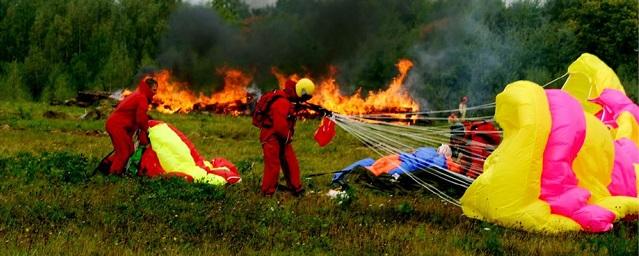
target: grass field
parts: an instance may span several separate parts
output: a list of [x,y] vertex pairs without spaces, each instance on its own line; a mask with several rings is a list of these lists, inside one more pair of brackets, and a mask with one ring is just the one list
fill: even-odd
[[[262,169],[261,149],[257,139],[258,130],[251,126],[249,118],[199,114],[183,115],[167,115],[152,113],[155,118],[174,124],[192,140],[202,155],[207,157],[222,156],[234,162],[241,171],[242,183],[225,189],[175,180],[120,177],[86,176],[111,149],[109,137],[104,131],[104,120],[86,121],[78,118],[86,110],[78,107],[49,106],[41,104],[0,102],[0,255],[95,255],[183,254],[206,255],[251,254],[424,255],[468,255],[489,254],[546,255],[638,255],[637,223],[618,223],[611,232],[603,234],[573,233],[558,235],[542,235],[508,229],[467,218],[458,207],[445,204],[430,194],[390,195],[355,186],[352,200],[341,204],[325,195],[330,179],[329,175],[305,179],[307,195],[299,199],[280,191],[272,198],[264,198],[258,193]],[[352,137],[340,131],[334,141],[325,148],[318,148],[311,139],[317,121],[299,122],[294,145],[304,174],[334,171],[362,158],[374,155]],[[66,114],[56,118],[43,118],[44,112],[50,110]]]

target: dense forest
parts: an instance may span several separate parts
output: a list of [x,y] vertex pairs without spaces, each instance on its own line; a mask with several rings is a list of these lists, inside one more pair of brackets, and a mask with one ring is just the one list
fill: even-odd
[[210,0],[203,6],[192,6],[180,0],[0,0],[0,99],[48,101],[73,97],[78,90],[111,90],[133,86],[134,75],[145,67],[169,68],[181,81],[187,81],[198,91],[213,91],[219,88],[221,80],[214,70],[223,66],[235,67],[253,75],[256,85],[264,89],[275,87],[275,78],[270,74],[272,66],[287,72],[303,73],[318,78],[326,76],[334,66],[338,69],[337,79],[348,91],[362,86],[365,90],[383,87],[396,73],[395,64],[399,58],[410,58],[415,64],[408,81],[409,89],[430,108],[445,108],[454,106],[459,95],[471,95],[471,104],[491,102],[509,81],[527,79],[543,84],[565,73],[568,65],[582,53],[587,52],[597,55],[617,72],[628,93],[636,100],[639,94],[638,75],[638,2],[634,0],[550,0],[542,1],[452,0],[280,0],[274,5],[263,8],[254,8],[239,0]]

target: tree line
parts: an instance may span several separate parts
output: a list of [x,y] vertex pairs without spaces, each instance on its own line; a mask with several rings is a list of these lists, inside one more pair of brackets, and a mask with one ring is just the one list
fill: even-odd
[[304,73],[319,78],[327,75],[333,66],[338,68],[337,80],[351,90],[360,87],[374,89],[383,87],[397,73],[394,64],[401,58],[409,58],[415,62],[408,84],[414,95],[431,108],[453,107],[460,95],[471,95],[471,103],[489,102],[509,82],[526,79],[542,84],[565,73],[568,65],[582,53],[587,52],[597,55],[617,73],[628,92],[636,101],[639,94],[638,75],[638,3],[634,0],[576,0],[518,1],[484,0],[279,0],[275,6],[255,9],[240,0],[211,0],[202,7],[193,7],[179,0],[0,0],[0,99],[46,101],[66,99],[74,96],[78,90],[112,90],[132,86],[134,75],[144,67],[152,66],[171,69],[179,79],[192,83],[196,90],[217,90],[222,80],[216,77],[215,68],[226,65],[242,69],[254,75],[256,84],[263,89],[274,88],[275,80],[270,74],[270,67],[274,66],[286,72]]

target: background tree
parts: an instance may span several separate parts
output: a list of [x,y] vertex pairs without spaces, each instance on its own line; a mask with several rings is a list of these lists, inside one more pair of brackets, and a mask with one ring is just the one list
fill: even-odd
[[9,93],[7,99],[51,100],[69,95],[78,90],[111,90],[132,85],[134,75],[144,66],[158,66],[170,69],[181,80],[191,83],[194,89],[209,92],[221,87],[215,69],[222,66],[231,66],[252,73],[259,88],[268,89],[275,87],[275,79],[270,73],[271,67],[277,67],[284,72],[308,74],[314,77],[325,77],[337,66],[337,79],[348,93],[361,86],[366,90],[381,88],[397,73],[394,65],[401,57],[416,61],[409,80],[410,90],[429,108],[454,108],[460,96],[470,95],[471,105],[494,101],[494,97],[507,83],[524,78],[543,84],[565,73],[568,64],[585,51],[597,55],[616,71],[631,96],[636,100],[639,95],[637,53],[639,4],[633,0],[526,0],[505,2],[500,0],[481,1],[477,0],[279,0],[276,5],[260,9],[251,9],[241,0],[209,0],[204,6],[194,7],[177,0],[0,0],[0,83],[0,91]]

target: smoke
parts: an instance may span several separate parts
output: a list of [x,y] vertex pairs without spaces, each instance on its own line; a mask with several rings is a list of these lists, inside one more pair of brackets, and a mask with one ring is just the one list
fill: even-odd
[[495,14],[507,6],[501,1],[459,1],[455,3],[450,3],[437,13],[440,15],[422,29],[427,32],[424,36],[412,49],[412,58],[416,61],[413,73],[422,84],[412,88],[417,94],[428,98],[432,109],[448,109],[456,107],[460,97],[468,95],[470,99],[469,105],[478,105],[495,101],[495,95],[505,86],[504,82],[516,80],[516,75],[512,72],[507,71],[517,69],[512,56],[519,51],[517,45],[508,39],[494,27],[490,25],[495,23]]
[[216,67],[223,63],[224,49],[231,47],[237,36],[237,31],[228,25],[214,12],[207,8],[199,6],[193,7],[189,6],[178,9],[171,17],[169,28],[166,36],[161,44],[161,53],[158,57],[158,61],[163,67],[168,68],[173,71],[180,80],[187,81],[196,86],[209,85],[213,82]]
[[314,0],[296,1],[269,1],[278,6],[266,8],[232,24],[227,23],[211,8],[184,6],[171,15],[168,32],[162,44],[158,60],[163,67],[170,68],[179,79],[190,83],[198,90],[214,90],[220,86],[222,80],[214,70],[224,65],[250,72],[257,86],[263,89],[277,88],[276,80],[270,73],[271,67],[276,67],[286,73],[296,73],[317,78],[326,77],[330,72],[330,66],[336,66],[338,83],[348,88],[363,87],[364,91],[385,87],[397,71],[394,64],[398,59],[408,57],[416,62],[407,81],[413,95],[420,96],[422,104],[430,103],[432,108],[456,108],[460,96],[469,95],[470,105],[494,102],[494,97],[507,81],[516,80],[516,74],[508,71],[517,69],[519,64],[513,60],[520,50],[517,44],[506,38],[496,25],[499,13],[508,7],[502,0],[458,0],[427,3],[422,1]]
[[[402,5],[394,1],[336,0],[332,1],[318,0],[307,1],[284,1],[283,5],[266,9],[257,16],[251,16],[234,24],[228,24],[212,9],[202,7],[184,6],[177,10],[170,18],[168,31],[161,45],[158,61],[163,67],[171,69],[179,79],[188,82],[198,89],[212,88],[220,78],[215,78],[215,68],[225,65],[252,72],[259,87],[266,88],[276,87],[275,82],[270,72],[271,67],[277,67],[284,72],[321,77],[328,74],[330,65],[340,65],[340,71],[349,77],[365,71],[361,69],[351,73],[348,68],[364,66],[357,59],[371,56],[370,52],[383,53],[388,46],[378,43],[378,41],[388,42],[393,34],[382,34],[385,22],[394,22],[395,17],[388,14],[388,10]],[[394,74],[392,63],[385,75]],[[279,4],[283,1],[270,1]]]

